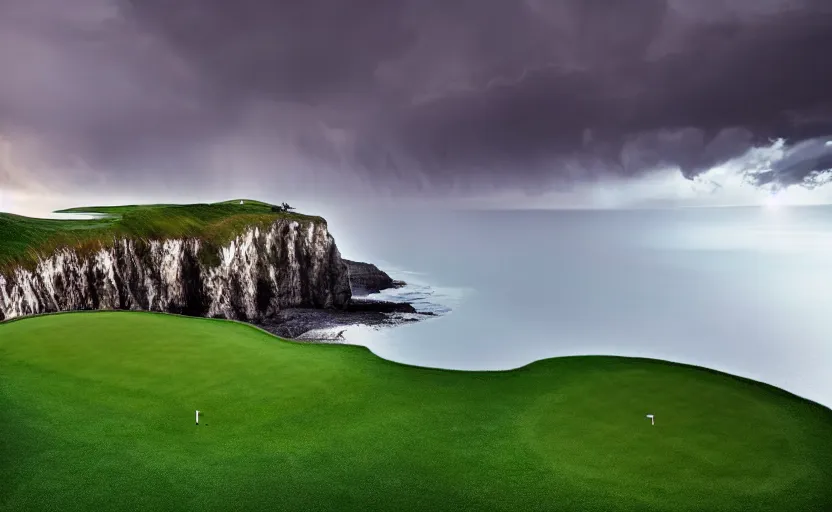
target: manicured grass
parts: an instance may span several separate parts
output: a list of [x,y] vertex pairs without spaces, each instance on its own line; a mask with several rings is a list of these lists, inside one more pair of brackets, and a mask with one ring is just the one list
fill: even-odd
[[[0,325],[0,510],[387,510],[802,511],[832,511],[832,411],[771,387],[701,369],[648,360],[607,357],[581,357],[546,360],[511,372],[455,372],[408,367],[384,361],[359,347],[291,344],[237,323],[144,313],[106,312],[37,317]],[[194,425],[194,410],[204,411],[200,427]],[[644,416],[655,413],[655,427]]]
[[107,215],[100,219],[66,220],[36,219],[0,213],[0,272],[14,265],[33,265],[39,256],[50,254],[57,248],[66,246],[95,249],[103,245],[111,244],[116,237],[127,237],[149,239],[163,239],[187,237],[199,237],[208,244],[220,245],[226,243],[247,226],[269,224],[277,218],[287,218],[292,220],[325,222],[322,218],[295,213],[273,212],[270,204],[257,201],[247,200],[241,206],[238,199],[214,204],[173,205],[168,204],[113,206],[90,206],[62,210],[56,213],[93,213]]

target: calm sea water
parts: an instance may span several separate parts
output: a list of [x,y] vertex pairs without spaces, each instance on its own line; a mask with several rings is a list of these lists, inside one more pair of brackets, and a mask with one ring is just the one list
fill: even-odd
[[705,366],[767,382],[832,407],[832,207],[804,207],[787,209],[735,208],[612,211],[412,212],[371,211],[330,214],[330,226],[345,256],[375,262],[416,287],[407,289],[424,302],[445,305],[453,312],[434,320],[381,331],[355,329],[348,334],[348,341],[368,346],[377,355],[395,361],[424,366],[472,370],[514,368],[547,357],[584,354],[607,354],[650,357]]

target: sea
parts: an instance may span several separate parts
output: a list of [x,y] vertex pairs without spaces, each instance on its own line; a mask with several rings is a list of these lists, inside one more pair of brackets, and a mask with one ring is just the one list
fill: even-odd
[[382,329],[354,326],[344,334],[348,342],[365,346],[380,357],[410,365],[465,370],[508,370],[550,357],[599,354],[654,358],[708,367],[774,385],[832,408],[832,206],[782,207],[729,207],[623,210],[508,211],[352,210],[328,213],[329,226],[345,257],[372,262],[409,286],[380,293],[379,298],[411,301],[418,310],[438,313],[429,320]]

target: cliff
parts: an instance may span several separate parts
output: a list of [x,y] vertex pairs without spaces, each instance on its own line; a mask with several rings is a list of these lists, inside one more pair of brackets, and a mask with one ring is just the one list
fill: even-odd
[[[143,237],[129,232],[130,218],[115,220],[75,243],[62,243],[46,254],[29,249],[25,261],[21,258],[0,268],[0,320],[35,314],[74,310],[109,309],[147,310],[252,321],[272,316],[280,309],[294,307],[345,309],[351,298],[348,270],[324,221],[315,217],[262,214],[257,217],[229,215],[204,228],[205,236],[147,236],[151,223],[146,219],[159,220],[161,208],[167,212],[170,207],[163,205],[153,212],[154,217],[143,216]],[[221,237],[207,235],[229,227],[235,228]],[[180,222],[192,231],[194,223]],[[230,207],[226,204],[216,208],[225,212]]]
[[353,295],[367,295],[373,293],[377,293],[382,290],[402,286],[406,283],[392,279],[389,275],[382,271],[375,265],[368,263],[344,260],[347,265],[349,271],[351,291]]

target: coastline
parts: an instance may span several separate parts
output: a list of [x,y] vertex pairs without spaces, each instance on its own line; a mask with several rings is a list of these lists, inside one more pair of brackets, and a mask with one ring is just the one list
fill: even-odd
[[258,327],[277,336],[302,342],[315,343],[350,343],[350,340],[344,337],[345,332],[356,328],[377,330],[391,328],[442,316],[450,311],[449,308],[431,301],[432,287],[425,285],[404,283],[376,293],[355,296],[348,310],[301,308],[288,308],[279,312],[277,316],[252,323]]

